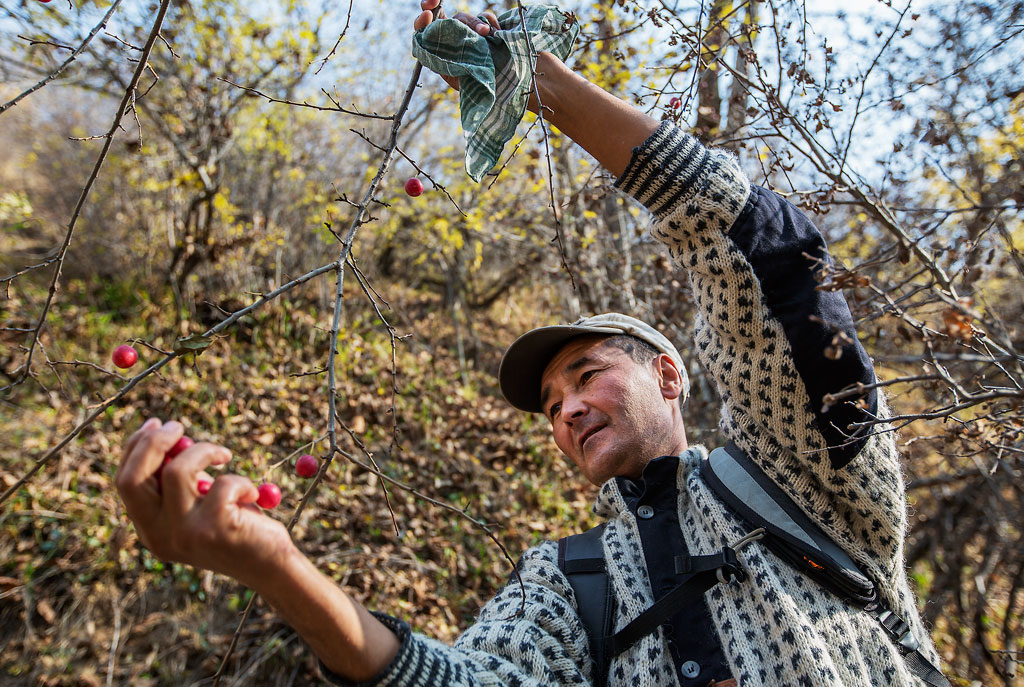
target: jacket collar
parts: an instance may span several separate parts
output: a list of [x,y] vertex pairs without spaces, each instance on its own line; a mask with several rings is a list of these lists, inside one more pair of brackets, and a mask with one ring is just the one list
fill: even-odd
[[611,478],[602,485],[592,509],[595,514],[604,519],[613,519],[618,517],[628,510],[622,490],[623,485],[643,489],[645,479],[648,475],[649,467],[653,473],[660,472],[664,466],[663,461],[669,460],[674,461],[678,460],[678,466],[676,472],[676,484],[677,490],[683,488],[689,475],[699,467],[700,463],[707,455],[707,449],[701,445],[693,445],[678,456],[667,456],[654,459],[645,467],[643,475],[637,480],[631,480],[627,478]]

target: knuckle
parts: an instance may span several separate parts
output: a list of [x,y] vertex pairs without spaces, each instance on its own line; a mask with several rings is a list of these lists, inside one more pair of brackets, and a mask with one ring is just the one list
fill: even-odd
[[180,461],[175,460],[164,464],[161,474],[161,479],[164,484],[171,482],[177,485],[182,481],[185,467]]
[[162,451],[159,444],[158,432],[148,432],[134,445],[126,456],[126,460],[136,460],[140,457],[156,451]]
[[197,443],[191,447],[192,456],[203,456],[214,453],[220,448],[219,445],[211,442],[204,441]]

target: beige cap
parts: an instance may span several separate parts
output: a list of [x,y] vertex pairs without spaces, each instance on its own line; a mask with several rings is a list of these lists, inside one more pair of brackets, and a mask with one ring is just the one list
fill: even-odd
[[628,334],[643,340],[650,344],[660,352],[670,356],[676,364],[682,377],[684,398],[689,395],[690,384],[680,354],[676,348],[665,336],[649,325],[635,318],[619,313],[606,313],[586,318],[582,318],[571,324],[542,327],[530,331],[522,335],[511,344],[503,356],[499,370],[499,382],[501,390],[507,401],[516,408],[529,412],[542,412],[540,397],[541,378],[544,370],[552,359],[569,340],[582,335],[595,334],[619,335]]

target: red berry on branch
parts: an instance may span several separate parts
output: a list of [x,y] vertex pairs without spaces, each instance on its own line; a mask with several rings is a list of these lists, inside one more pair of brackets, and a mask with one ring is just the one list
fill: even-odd
[[165,463],[172,459],[189,448],[194,445],[194,441],[187,436],[182,436],[167,452],[165,455]]
[[125,369],[129,368],[135,364],[138,359],[138,354],[134,348],[128,345],[119,345],[114,351],[112,355],[112,360],[115,365],[120,368]]
[[298,475],[305,478],[312,477],[317,473],[319,466],[318,461],[313,455],[306,454],[299,457],[296,461],[295,466],[295,470]]
[[274,483],[264,483],[259,485],[258,490],[259,496],[256,502],[259,507],[266,509],[271,509],[276,507],[281,501],[281,491]]
[[156,472],[156,477],[159,490],[162,486],[162,471],[166,465],[174,459],[178,455],[183,452],[194,444],[193,440],[187,436],[183,435],[165,454],[162,462]]
[[680,109],[682,104],[681,100],[677,97],[672,97],[669,104],[672,109]]
[[204,495],[208,493],[212,485],[212,482],[208,480],[199,480],[197,483],[197,490],[200,495]]
[[408,195],[412,197],[417,197],[422,194],[424,187],[422,182],[418,178],[414,177],[408,180],[405,184],[405,190]]

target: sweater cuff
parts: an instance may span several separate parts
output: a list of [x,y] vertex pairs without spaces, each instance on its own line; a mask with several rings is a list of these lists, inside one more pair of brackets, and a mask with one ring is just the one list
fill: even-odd
[[633,149],[629,165],[614,185],[635,198],[654,214],[656,221],[661,221],[679,207],[687,207],[685,217],[694,218],[710,214],[721,219],[726,227],[731,227],[743,208],[750,193],[750,184],[733,155],[723,150],[710,150],[667,120],[644,143]]
[[409,624],[403,621],[382,613],[371,610],[371,614],[379,620],[396,635],[400,642],[400,648],[394,659],[377,675],[369,681],[361,682],[354,682],[332,672],[320,659],[319,664],[325,680],[340,687],[373,687],[391,684],[395,684],[397,677],[402,675],[409,666],[421,662],[423,658],[416,655],[424,653],[424,649],[420,643],[415,642]]

